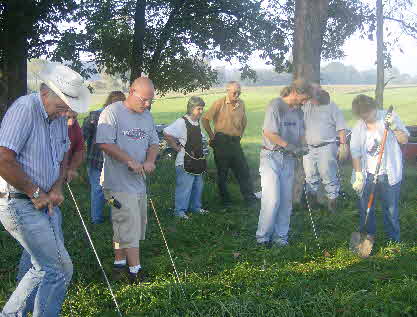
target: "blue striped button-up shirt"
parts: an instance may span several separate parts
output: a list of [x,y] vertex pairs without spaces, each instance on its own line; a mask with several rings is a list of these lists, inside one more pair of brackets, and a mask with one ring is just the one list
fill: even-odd
[[[67,121],[65,117],[59,117],[54,120],[50,120],[43,104],[39,93],[35,93],[18,98],[8,110],[4,118],[1,123],[0,134],[0,146],[10,149],[16,153],[16,160],[22,167],[24,172],[29,176],[33,183],[39,186],[43,191],[48,192],[59,177],[60,169],[60,164],[63,160],[64,154],[68,151],[70,144],[68,133]],[[20,192],[7,183],[4,179],[0,177],[0,192]]]

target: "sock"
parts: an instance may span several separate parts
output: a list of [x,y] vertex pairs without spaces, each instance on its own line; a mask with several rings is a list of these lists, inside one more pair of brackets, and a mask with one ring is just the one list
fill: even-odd
[[129,266],[129,270],[131,274],[132,273],[137,274],[141,268],[141,265],[138,265],[134,266]]
[[126,259],[122,260],[114,261],[114,265],[126,265]]

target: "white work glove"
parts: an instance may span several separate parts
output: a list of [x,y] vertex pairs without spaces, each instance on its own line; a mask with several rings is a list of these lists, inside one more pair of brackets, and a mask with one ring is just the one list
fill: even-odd
[[338,159],[341,161],[347,160],[349,153],[348,145],[346,143],[342,143],[339,145],[338,154]]
[[362,173],[363,172],[355,172],[355,180],[353,184],[352,183],[352,187],[357,193],[361,192],[364,186],[364,177]]
[[384,123],[388,125],[392,131],[397,130],[398,127],[397,126],[394,120],[393,114],[391,113],[389,114],[387,114],[384,120]]

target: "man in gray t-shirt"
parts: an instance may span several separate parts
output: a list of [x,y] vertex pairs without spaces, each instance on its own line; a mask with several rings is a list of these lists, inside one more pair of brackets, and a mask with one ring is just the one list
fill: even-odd
[[[328,199],[328,210],[335,213],[336,207],[336,200],[339,194],[340,184],[337,173],[338,168],[337,157],[339,154],[339,159],[345,159],[348,154],[348,149],[346,143],[345,129],[346,127],[345,120],[342,111],[331,101],[328,93],[321,89],[319,85],[313,84],[315,97],[303,106],[306,137],[306,141],[309,148],[309,154],[303,157],[303,163],[306,179],[309,201],[313,207],[317,204],[317,193],[319,189],[320,181],[323,183]],[[336,142],[337,135],[340,139],[340,144],[338,149]]]
[[101,183],[107,199],[115,198],[121,204],[120,208],[112,207],[113,238],[115,253],[114,272],[119,276],[126,268],[127,263],[129,266],[129,277],[132,283],[140,282],[143,278],[143,271],[140,264],[139,255],[139,240],[144,240],[147,222],[147,203],[145,179],[145,173],[152,173],[155,168],[155,162],[159,148],[159,141],[152,116],[148,110],[154,98],[154,88],[152,83],[148,78],[140,77],[134,81],[130,88],[129,95],[125,101],[112,104],[105,108],[100,116],[97,129],[96,142],[104,152],[104,163],[101,178]]
[[260,169],[262,193],[261,198],[261,206],[256,237],[258,244],[263,245],[273,243],[277,246],[286,246],[288,242],[288,234],[292,209],[292,190],[294,178],[294,170],[297,156],[303,153],[304,134],[303,115],[298,105],[310,98],[310,86],[306,81],[298,80],[293,83],[289,90],[288,95],[273,100],[266,109],[263,130],[263,148],[260,154]]

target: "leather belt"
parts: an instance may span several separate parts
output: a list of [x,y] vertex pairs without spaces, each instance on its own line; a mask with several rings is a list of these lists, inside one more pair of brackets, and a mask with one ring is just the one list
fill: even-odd
[[262,149],[270,151],[275,151],[287,154],[289,152],[285,151],[285,149],[279,147],[274,149],[270,149],[264,146],[262,146]]
[[308,146],[310,146],[314,148],[319,148],[325,146],[329,144],[336,143],[334,142],[324,142],[322,143],[321,143],[317,145],[313,145],[309,144]]
[[21,193],[0,193],[0,198],[17,199],[24,199],[31,200],[31,199],[28,195]]

